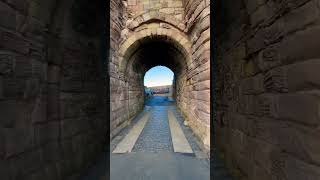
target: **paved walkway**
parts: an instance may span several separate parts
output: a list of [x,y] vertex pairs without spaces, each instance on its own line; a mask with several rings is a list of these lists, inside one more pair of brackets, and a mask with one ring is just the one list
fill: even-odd
[[168,108],[165,106],[154,106],[151,111],[152,111],[148,121],[139,137],[139,138],[135,145],[133,149],[133,152],[171,152],[173,151],[169,125],[168,121],[167,112]]
[[[176,108],[174,102],[164,97],[154,97],[146,102],[146,107],[143,112],[138,115],[132,122],[130,126],[121,131],[112,141],[110,145],[110,172],[111,180],[165,180],[210,180],[210,165],[208,156],[201,150],[195,137],[191,129],[183,124],[183,118]],[[108,179],[104,174],[103,169],[108,167],[102,157],[98,164],[90,170],[88,174],[83,180],[97,180]],[[221,165],[218,161],[217,166],[218,171],[214,171],[219,179],[217,180],[230,180]],[[189,147],[188,151],[180,153],[181,147]],[[168,113],[169,112],[170,122],[169,124]]]

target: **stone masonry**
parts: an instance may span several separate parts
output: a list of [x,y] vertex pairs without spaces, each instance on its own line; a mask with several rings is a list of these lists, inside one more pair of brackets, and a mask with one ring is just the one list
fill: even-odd
[[[217,149],[231,171],[240,180],[318,180],[320,176],[320,146],[319,142],[320,98],[319,94],[320,82],[319,76],[320,62],[320,0],[227,0],[215,1],[213,8],[214,47],[212,60],[213,105],[214,125],[210,123],[210,0],[110,0],[110,47],[108,57],[103,57],[102,42],[106,42],[101,24],[106,23],[97,12],[103,1],[81,0],[0,0],[0,176],[2,180],[76,180],[95,160],[109,140],[106,135],[110,133],[112,138],[122,129],[144,108],[144,93],[143,78],[146,71],[155,66],[162,65],[171,69],[175,74],[174,93],[179,110],[206,149],[210,148],[210,125],[215,135],[213,150]],[[106,93],[110,90],[110,117],[106,115],[107,110]],[[110,88],[105,90],[105,80],[110,77]]]
[[286,0],[282,1],[268,0],[241,0],[237,1],[225,0],[216,2],[214,20],[215,32],[214,39],[215,43],[214,52],[214,82],[214,111],[215,118],[214,124],[215,142],[227,165],[238,179],[249,180],[304,180],[309,179],[316,180],[320,179],[320,146],[319,142],[320,104],[319,90],[320,86],[320,76],[319,72],[320,66],[320,0]]
[[208,151],[210,144],[210,1],[206,0],[189,1],[173,0],[135,0],[121,1],[111,0],[111,38],[110,61],[111,115],[111,138],[127,125],[135,115],[141,111],[144,105],[144,94],[143,78],[146,71],[155,66],[160,65],[168,66],[175,74],[175,94],[178,107],[185,117],[193,130]]
[[[78,1],[68,0],[0,0],[0,180],[40,180],[77,179],[78,175],[93,162],[108,140],[105,136],[107,129],[107,118],[105,114],[104,99],[101,58],[99,37],[93,35],[100,29],[94,29],[96,18],[94,13],[100,4],[85,0]],[[90,26],[83,26],[91,17]],[[82,11],[88,12],[85,17],[81,16]]]

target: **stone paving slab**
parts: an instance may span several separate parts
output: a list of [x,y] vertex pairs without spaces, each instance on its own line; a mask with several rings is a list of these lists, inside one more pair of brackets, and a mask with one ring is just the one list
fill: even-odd
[[152,153],[143,152],[139,153],[121,154],[122,155],[114,154],[111,155],[110,178],[112,180],[210,180],[210,169],[194,157],[181,154],[177,153],[164,152],[158,153]]
[[[179,180],[184,178],[189,179],[202,180],[203,176],[207,177],[210,172],[210,166],[207,166],[207,163],[196,158],[191,156],[186,156],[181,154],[175,153],[164,152],[160,153],[141,153],[119,154],[114,154],[110,155],[110,177],[106,175],[107,170],[109,162],[106,161],[108,153],[104,153],[99,160],[96,165],[89,170],[87,175],[83,176],[82,180],[109,180],[111,176],[111,180],[117,180],[123,178],[133,180],[140,180],[144,178],[147,179],[155,179],[155,180],[163,178],[166,180],[168,177],[166,176],[171,176],[175,177]],[[211,170],[212,175],[214,180],[235,180],[233,178],[225,167],[224,163],[216,153],[214,153],[212,158],[213,162],[213,166]],[[187,171],[191,172],[184,172],[181,176],[173,171],[181,169],[183,168]],[[189,173],[195,173],[192,171],[199,171],[200,168],[200,172],[195,172],[200,176],[192,175],[186,178],[185,176],[189,176]],[[125,172],[124,171],[129,175],[121,175],[117,178],[117,173]],[[156,165],[149,165],[152,163],[149,161],[153,161],[157,163]],[[138,175],[142,170],[146,175]],[[163,176],[160,177],[159,173],[165,172]],[[184,163],[191,163],[194,165],[184,165]],[[170,171],[166,172],[165,171],[173,167]],[[153,168],[160,168],[161,169],[155,169]],[[175,161],[181,161],[179,162],[173,162]],[[201,166],[199,167],[193,167],[195,166]],[[115,169],[119,167],[119,170]],[[168,160],[168,162],[163,162]],[[165,173],[169,173],[168,175]]]
[[132,120],[129,124],[128,126],[123,129],[111,140],[110,145],[110,153],[112,153],[120,142],[123,140],[130,131],[148,111],[149,111],[153,108],[150,106],[145,106],[145,108],[135,117]]
[[170,129],[172,139],[173,149],[174,147],[174,152],[181,153],[193,153],[193,151],[181,128],[178,122],[177,121],[175,116],[171,110],[169,108],[168,113],[168,117],[169,121]]
[[131,152],[144,127],[148,120],[150,115],[150,111],[148,111],[140,120],[138,123],[134,125],[134,126],[122,141],[118,144],[116,148],[113,152],[114,153],[126,153]]

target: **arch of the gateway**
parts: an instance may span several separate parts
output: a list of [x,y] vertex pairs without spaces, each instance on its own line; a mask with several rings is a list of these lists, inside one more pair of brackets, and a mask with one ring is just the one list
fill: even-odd
[[[145,2],[151,8],[143,8],[145,6],[142,2],[125,1],[125,3],[115,3],[114,13],[121,7],[123,8],[122,16],[125,19],[116,19],[112,21],[114,24],[122,22],[122,28],[117,29],[119,41],[114,41],[119,43],[112,51],[113,56],[110,67],[112,67],[111,86],[111,137],[118,133],[122,128],[126,126],[135,115],[143,109],[144,93],[143,78],[146,71],[157,65],[163,65],[168,67],[174,71],[176,84],[175,91],[177,105],[202,143],[208,150],[210,146],[210,39],[209,4],[202,4],[201,8],[206,9],[194,15],[194,22],[187,23],[183,17],[184,11],[184,5],[182,1],[169,1],[159,2],[154,4]],[[160,6],[158,8],[151,6]]]

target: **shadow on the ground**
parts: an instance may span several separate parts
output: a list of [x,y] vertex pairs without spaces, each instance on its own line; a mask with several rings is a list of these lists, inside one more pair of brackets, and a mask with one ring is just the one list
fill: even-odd
[[109,161],[107,155],[108,157],[109,153],[103,153],[99,159],[98,159],[97,163],[88,170],[88,173],[81,178],[79,179],[82,180],[105,180],[109,179],[109,175],[107,173],[107,168],[109,168]]

